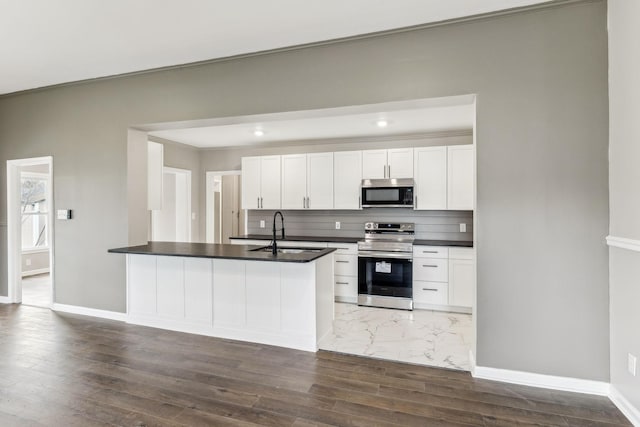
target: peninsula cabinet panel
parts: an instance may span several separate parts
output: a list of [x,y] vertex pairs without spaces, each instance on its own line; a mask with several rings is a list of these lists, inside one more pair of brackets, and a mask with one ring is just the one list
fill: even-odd
[[272,262],[248,262],[246,265],[246,312],[247,326],[252,329],[261,329],[275,331],[279,331],[281,327],[280,320],[280,315],[281,311],[280,304],[280,264]]
[[180,319],[184,318],[184,269],[183,258],[166,256],[157,256],[157,314],[163,317],[176,318]]
[[280,287],[282,332],[286,333],[303,334],[307,333],[315,328],[315,313],[307,308],[314,306],[315,298],[315,287],[304,285],[314,283],[313,271],[303,264],[289,263],[290,264],[281,266],[281,289]]
[[246,322],[246,318],[245,303],[246,299],[245,276],[245,263],[229,260],[215,259],[213,265],[213,315],[214,327],[232,327],[241,328],[245,326]]
[[334,185],[334,209],[347,209],[351,210],[360,209],[360,205],[362,173],[362,151],[351,151],[347,152],[334,152],[334,177],[333,181]]
[[447,210],[447,146],[435,147],[414,148],[414,154],[415,196],[415,210]]
[[129,292],[128,297],[128,310],[130,314],[151,315],[156,314],[156,257],[152,256],[130,254],[128,257],[128,288]]
[[185,320],[190,322],[210,325],[212,321],[212,260],[208,259],[194,258],[184,258],[184,291]]

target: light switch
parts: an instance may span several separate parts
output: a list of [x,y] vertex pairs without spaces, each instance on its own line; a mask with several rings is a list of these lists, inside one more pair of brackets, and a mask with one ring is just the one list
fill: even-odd
[[68,220],[72,219],[72,210],[68,209],[58,209],[57,212],[57,216],[56,216],[58,220]]

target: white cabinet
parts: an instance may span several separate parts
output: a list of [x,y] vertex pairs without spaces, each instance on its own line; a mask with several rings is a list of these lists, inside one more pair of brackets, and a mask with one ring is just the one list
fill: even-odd
[[362,152],[362,179],[368,179],[401,178],[413,178],[413,148],[397,148],[399,149],[379,150],[366,150]]
[[358,269],[357,244],[344,244],[328,243],[328,246],[338,248],[334,255],[334,295],[335,301],[353,303],[357,303]]
[[282,209],[333,209],[333,153],[310,153],[308,154],[282,155],[282,162],[281,186],[282,190]]
[[473,248],[457,247],[429,246],[415,245],[413,251],[413,296],[415,308],[430,309],[470,313],[472,309],[475,290],[475,257]]
[[161,210],[163,201],[163,170],[164,166],[163,153],[163,144],[147,141],[147,187],[148,209],[151,210]]
[[474,206],[474,150],[473,145],[462,145],[458,146],[449,146],[447,152],[448,156],[447,163],[448,210],[473,210]]
[[475,261],[474,250],[471,248],[452,248],[450,252],[449,263],[449,305],[454,306],[472,308],[473,302],[475,287]]
[[280,209],[281,205],[280,194],[281,196],[280,182],[281,156],[263,156],[259,157],[242,157],[242,209]]
[[349,151],[347,152],[335,152],[334,155],[333,181],[334,185],[334,209],[360,209],[360,197],[362,174],[362,151]]
[[420,210],[447,210],[447,146],[439,146],[437,147],[423,147],[414,149],[414,173],[416,202],[415,209]]

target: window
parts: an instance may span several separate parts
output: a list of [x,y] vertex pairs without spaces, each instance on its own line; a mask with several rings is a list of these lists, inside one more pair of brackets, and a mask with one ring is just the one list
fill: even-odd
[[21,177],[21,212],[22,234],[22,250],[35,249],[44,249],[48,248],[48,233],[47,222],[48,206],[47,195],[48,177],[23,173]]

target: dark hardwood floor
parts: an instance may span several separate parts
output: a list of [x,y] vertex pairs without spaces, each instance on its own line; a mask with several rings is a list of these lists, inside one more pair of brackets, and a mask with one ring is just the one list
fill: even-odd
[[607,398],[512,385],[472,378],[469,373],[378,360],[327,352],[311,353],[166,331],[80,316],[58,314],[42,308],[0,304],[0,426],[84,426],[105,425],[140,426],[166,425],[209,426],[407,426],[609,426],[630,424]]

